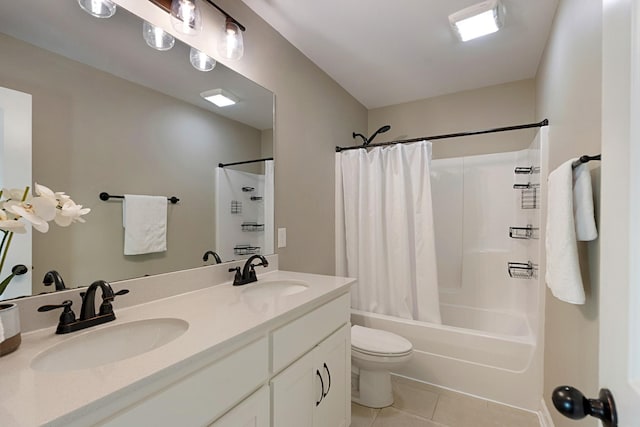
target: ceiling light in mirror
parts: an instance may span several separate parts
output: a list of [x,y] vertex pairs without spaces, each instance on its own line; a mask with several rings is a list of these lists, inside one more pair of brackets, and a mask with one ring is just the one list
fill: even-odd
[[229,17],[227,17],[223,29],[218,48],[219,53],[225,58],[233,60],[239,59],[243,56],[244,50],[243,38],[242,31],[238,24]]
[[461,40],[464,42],[496,32],[502,27],[504,10],[499,0],[487,0],[459,11],[449,16],[449,20],[452,27]]
[[216,64],[215,60],[204,53],[195,48],[191,47],[190,52],[190,61],[193,67],[201,71],[206,72],[210,71],[214,68]]
[[115,14],[116,10],[116,5],[112,1],[108,0],[78,0],[79,6],[85,11],[91,15],[97,18],[110,18]]
[[193,35],[199,33],[202,27],[201,13],[194,0],[172,0],[171,5],[171,20],[173,28],[180,33],[187,35]]
[[219,107],[224,107],[236,104],[240,100],[228,92],[222,89],[214,89],[207,91],[203,92],[200,94],[203,98]]
[[147,44],[154,49],[161,51],[165,51],[170,49],[174,46],[175,42],[175,38],[166,32],[162,29],[151,24],[144,20],[143,25],[143,37]]

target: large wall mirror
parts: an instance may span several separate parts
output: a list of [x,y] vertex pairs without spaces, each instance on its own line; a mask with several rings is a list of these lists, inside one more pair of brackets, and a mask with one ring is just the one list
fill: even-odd
[[[196,70],[189,61],[190,47],[178,40],[169,51],[152,50],[143,39],[143,21],[121,8],[109,19],[95,19],[80,9],[76,0],[23,0],[0,4],[0,87],[30,95],[32,103],[32,181],[69,194],[75,202],[91,209],[85,222],[63,227],[52,225],[46,234],[33,231],[31,272],[15,279],[0,299],[53,290],[41,284],[47,270],[59,271],[68,289],[87,285],[98,279],[113,281],[192,268],[215,262],[212,256],[206,264],[203,260],[205,251],[217,251],[225,262],[255,253],[273,253],[273,175],[273,163],[257,162],[220,169],[217,165],[273,157],[274,94],[218,63],[209,73]],[[100,192],[116,195],[132,194],[179,197],[178,204],[167,203],[167,251],[140,255],[124,255],[123,208],[122,199],[99,200]],[[201,98],[201,92],[221,88],[237,98],[237,104],[222,109]],[[215,225],[238,232],[222,238]],[[1,280],[11,272],[11,265],[4,265]],[[244,217],[232,207],[243,206]],[[30,236],[14,235],[14,240]]]

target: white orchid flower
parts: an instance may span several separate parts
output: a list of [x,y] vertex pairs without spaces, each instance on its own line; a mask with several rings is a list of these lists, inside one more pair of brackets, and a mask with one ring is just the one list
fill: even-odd
[[3,230],[16,233],[18,234],[22,234],[26,233],[26,229],[25,224],[20,221],[14,219],[10,219],[5,211],[0,209],[0,230]]
[[3,197],[7,200],[21,201],[24,195],[25,191],[25,189],[8,189],[4,188],[3,187],[2,192]]
[[82,208],[82,205],[77,205],[73,200],[69,199],[63,204],[62,209],[61,209],[55,219],[56,224],[63,227],[69,226],[72,222],[79,222],[83,223],[86,221],[80,216],[87,214],[92,210],[89,208]]
[[32,207],[32,212],[44,220],[49,221],[53,220],[56,216],[58,206],[58,202],[55,198],[51,198],[47,196],[40,196],[32,199],[30,206]]
[[[11,201],[4,204],[7,211],[25,219],[27,221],[32,224],[35,229],[43,233],[47,232],[49,228],[49,225],[47,221],[39,216],[34,210],[33,205],[25,204]],[[55,217],[55,211],[54,214]]]

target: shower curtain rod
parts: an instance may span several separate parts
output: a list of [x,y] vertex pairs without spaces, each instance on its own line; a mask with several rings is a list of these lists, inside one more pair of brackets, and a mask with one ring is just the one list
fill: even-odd
[[344,147],[336,146],[336,152],[339,152],[349,150],[393,145],[403,143],[417,142],[427,140],[437,140],[460,137],[507,131],[548,126],[549,122],[545,119],[537,123],[534,123],[498,128],[476,131],[464,132],[431,136],[386,142],[371,144],[364,146],[362,145],[358,146]]
[[273,157],[267,157],[269,158],[264,158],[246,161],[237,162],[231,163],[225,163],[227,164],[219,163],[218,167],[223,168],[227,166],[231,166],[238,165],[254,163],[267,161],[272,160],[273,160]]

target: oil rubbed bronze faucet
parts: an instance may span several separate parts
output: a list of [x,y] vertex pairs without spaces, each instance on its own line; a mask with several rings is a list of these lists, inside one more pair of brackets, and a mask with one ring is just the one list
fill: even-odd
[[[75,313],[71,310],[72,301],[68,300],[64,301],[59,305],[46,305],[38,308],[38,312],[45,312],[59,308],[63,309],[56,332],[58,334],[64,334],[94,326],[115,320],[115,316],[111,303],[115,298],[115,296],[124,295],[130,291],[124,289],[115,293],[108,282],[99,280],[92,283],[88,288],[86,292],[80,293],[82,297],[82,305],[79,319],[76,319]],[[95,311],[95,296],[97,288],[100,288],[102,293],[102,302],[100,306],[98,315]]]
[[51,270],[44,274],[43,283],[46,286],[50,286],[55,283],[55,291],[61,291],[67,289],[63,279],[59,272],[55,270]]
[[[267,260],[264,256],[260,255],[254,255],[248,258],[241,272],[240,267],[230,268],[228,272],[235,272],[235,275],[233,285],[238,286],[258,281],[254,267],[259,266],[267,267],[269,264]],[[252,263],[254,259],[259,259],[261,263],[253,264]]]
[[210,255],[213,256],[214,259],[217,264],[222,263],[222,261],[220,257],[216,252],[209,250],[207,251],[206,251],[203,257],[203,261],[206,262],[207,262]]

